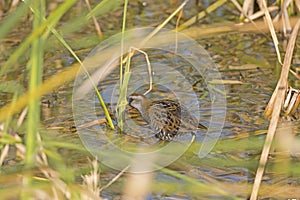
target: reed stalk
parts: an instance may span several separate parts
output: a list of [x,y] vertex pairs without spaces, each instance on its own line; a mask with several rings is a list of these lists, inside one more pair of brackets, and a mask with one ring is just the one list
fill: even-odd
[[282,67],[281,74],[276,87],[266,109],[266,110],[271,110],[271,118],[266,138],[264,146],[261,155],[254,182],[251,194],[250,200],[256,200],[258,196],[258,192],[260,187],[263,175],[268,159],[269,154],[278,123],[280,118],[280,114],[284,100],[288,83],[288,77],[291,63],[296,42],[297,36],[300,26],[300,18],[295,26],[290,38]]
[[130,68],[130,57],[126,64],[126,68],[123,80],[123,61],[124,41],[124,35],[126,28],[126,17],[128,2],[128,0],[125,0],[124,4],[123,15],[122,29],[121,48],[120,67],[120,91],[120,95],[118,99],[116,111],[117,111],[118,128],[119,126],[120,130],[123,130],[124,122],[124,113],[127,102],[126,98],[128,82],[129,82],[130,74],[129,70]]
[[[36,140],[37,142],[37,134],[40,122],[40,98],[35,98],[34,95],[29,95],[28,113],[27,124],[27,131],[25,137],[26,148],[25,161],[25,165],[27,169],[33,168],[35,165],[36,159],[35,161],[37,148]],[[33,94],[42,82],[43,66],[43,62],[44,40],[40,34],[32,43],[31,52],[31,58],[28,64],[29,72],[29,94]],[[34,1],[31,6],[38,9],[40,14],[43,15],[45,14],[45,1]],[[41,17],[34,13],[33,27],[33,31],[38,29],[42,23]],[[25,185],[30,186],[32,183],[32,175],[29,173],[24,179]],[[32,194],[29,194],[24,190],[21,195],[21,199],[30,199]]]
[[[34,162],[36,147],[36,134],[38,130],[38,125],[40,122],[40,97],[36,98],[32,95],[29,95],[28,118],[28,122],[26,138],[26,157],[25,162],[27,167],[34,167]],[[32,43],[31,58],[28,64],[30,78],[29,85],[29,92],[30,94],[34,93],[41,83],[42,82],[43,66],[43,61],[44,41],[41,35],[35,39]],[[41,15],[45,14],[45,1],[36,1],[34,4],[35,7],[37,7]],[[42,19],[38,16],[34,14],[33,29],[34,31],[38,29],[42,23]]]

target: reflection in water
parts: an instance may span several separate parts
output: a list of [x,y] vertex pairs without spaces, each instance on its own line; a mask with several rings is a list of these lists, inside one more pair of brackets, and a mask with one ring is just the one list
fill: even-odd
[[[214,79],[221,79],[220,75],[209,55],[198,43],[182,34],[163,29],[155,36],[147,40],[143,40],[149,33],[153,31],[153,28],[128,30],[124,35],[124,52],[120,52],[121,34],[116,35],[105,41],[93,50],[85,60],[83,64],[91,75],[91,79],[88,79],[84,70],[80,71],[75,81],[73,95],[73,109],[75,124],[80,127],[87,120],[93,121],[97,119],[95,107],[95,103],[91,103],[95,98],[92,81],[104,86],[99,89],[106,92],[105,96],[109,98],[111,113],[117,110],[116,103],[121,93],[119,83],[114,83],[108,88],[113,90],[105,88],[105,80],[109,79],[109,74],[114,74],[114,70],[117,70],[117,62],[121,54],[127,55],[129,49],[133,46],[141,49],[148,54],[151,63],[153,83],[155,87],[162,86],[172,92],[179,103],[188,108],[198,120],[201,116],[201,112],[199,112],[198,94],[193,89],[193,85],[198,81],[196,76],[187,75],[192,73],[203,78],[207,95],[202,98],[207,98],[209,111],[208,130],[203,139],[201,148],[197,149],[199,157],[204,157],[209,153],[215,144],[219,137],[222,129],[226,110],[226,102],[223,84],[214,85],[209,83]],[[80,129],[78,134],[83,135],[83,142],[87,148],[97,156],[102,157],[104,164],[108,165],[113,168],[121,170],[132,161],[129,159],[137,152],[125,152],[117,147],[112,151],[99,145],[89,144],[89,141],[94,141],[94,139],[86,139],[88,130]],[[130,66],[130,77],[127,90],[127,94],[131,94],[148,84],[149,75],[147,66],[141,56],[136,56],[131,59]],[[154,154],[158,154],[156,161],[156,165],[163,167],[173,162],[187,150],[190,144],[191,139],[184,141],[181,137],[180,143],[172,142],[154,152],[148,152],[149,155]],[[136,135],[141,138],[139,134],[140,128],[130,117],[126,117],[124,123],[125,124],[123,132],[128,133],[132,136]],[[114,155],[116,152],[116,159],[121,154],[126,154],[120,158],[124,159],[121,166],[119,160],[115,162],[104,155]],[[105,130],[99,129],[99,134],[103,134],[106,138]],[[156,94],[152,92],[152,95],[167,95],[160,92]],[[169,155],[167,151],[174,152]],[[183,147],[175,146],[179,144]]]

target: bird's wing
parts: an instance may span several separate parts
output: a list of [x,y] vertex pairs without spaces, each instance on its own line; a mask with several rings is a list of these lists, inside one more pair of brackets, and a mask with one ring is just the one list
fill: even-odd
[[158,131],[168,132],[175,135],[179,132],[177,131],[184,132],[190,132],[194,130],[198,130],[200,128],[206,128],[206,127],[199,123],[196,117],[192,115],[186,107],[182,105],[178,102],[170,100],[164,100],[162,101],[153,101],[153,103],[149,110],[149,117],[150,115],[153,120],[151,121],[153,121],[151,125]]
[[149,111],[149,115],[152,120],[151,121],[151,126],[155,128],[157,131],[170,132],[168,133],[174,132],[174,134],[178,131],[180,124],[180,118],[178,118],[178,105],[176,102],[169,100],[166,100],[162,101],[154,101],[152,105],[150,106]]
[[183,132],[191,132],[191,131],[206,128],[204,125],[200,124],[197,118],[193,115],[190,112],[184,105],[180,105],[178,102],[170,101],[169,104],[173,106],[169,106],[169,112],[173,114],[176,119],[175,120],[180,122],[180,131]]

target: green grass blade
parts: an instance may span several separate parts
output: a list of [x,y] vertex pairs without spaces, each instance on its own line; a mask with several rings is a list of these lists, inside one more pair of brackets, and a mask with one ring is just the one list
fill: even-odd
[[[40,122],[40,104],[39,106],[40,99],[36,98],[32,95],[30,97],[28,113],[28,124],[26,138],[26,156],[25,163],[28,168],[32,167],[35,163],[36,139],[36,134],[38,130],[38,125]],[[31,58],[29,66],[30,73],[29,90],[30,93],[34,93],[38,87],[41,83],[42,79],[43,57],[44,42],[41,36],[38,36],[32,43]],[[33,23],[33,30],[38,29],[43,22],[39,16],[35,15]],[[40,13],[44,14],[44,2],[40,0],[39,10],[40,8]]]
[[111,129],[114,129],[114,126],[112,120],[110,116],[107,108],[100,93],[97,88],[96,84],[95,84],[90,76],[90,75],[84,66],[82,62],[76,54],[72,49],[66,42],[62,37],[55,29],[51,29],[51,31],[56,37],[65,47],[72,55],[81,66],[84,70],[86,74],[89,78],[92,83],[94,89],[102,107],[104,111],[106,118]]
[[[37,138],[37,134],[40,122],[40,98],[35,98],[32,94],[29,97],[28,111],[27,122],[27,131],[25,135],[26,152],[25,155],[25,168],[29,169],[34,167],[36,163],[37,143],[36,145]],[[37,36],[32,43],[31,58],[28,64],[30,78],[29,76],[29,93],[33,94],[42,82],[43,66],[43,56],[44,42],[41,36]],[[33,5],[39,8],[41,14],[45,14],[45,1],[34,1]],[[33,31],[39,28],[42,22],[40,16],[34,15],[33,26]],[[30,187],[33,183],[33,178],[30,172],[29,174],[24,177],[24,184]],[[21,199],[25,199],[24,200],[32,198],[32,194],[27,192],[28,191],[23,190],[21,194]]]
[[[126,99],[127,87],[129,80],[130,75],[129,71],[130,63],[130,54],[125,68],[129,70],[125,72],[128,75],[123,79],[123,55],[121,55],[120,62],[120,70],[119,74],[120,78],[120,93],[117,105],[118,125],[118,126],[122,131],[123,129],[123,121],[124,121],[123,117],[123,113],[125,109],[126,103]],[[124,35],[126,27],[126,17],[128,2],[128,0],[125,0],[124,4],[123,15],[122,29],[121,48],[121,52],[125,51],[124,50]]]

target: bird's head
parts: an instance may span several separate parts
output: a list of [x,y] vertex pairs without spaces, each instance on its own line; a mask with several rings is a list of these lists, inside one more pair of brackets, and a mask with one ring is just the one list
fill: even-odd
[[144,95],[136,93],[131,94],[128,98],[128,101],[129,105],[137,109],[141,112],[142,112],[150,105],[151,101],[150,99],[149,99]]

